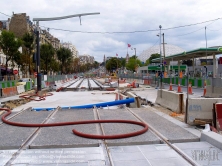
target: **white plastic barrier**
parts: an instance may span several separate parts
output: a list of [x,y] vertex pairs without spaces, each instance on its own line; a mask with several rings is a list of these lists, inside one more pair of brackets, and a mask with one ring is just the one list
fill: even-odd
[[178,93],[166,90],[162,90],[162,98],[161,95],[161,90],[158,90],[157,95],[157,97],[155,103],[156,103],[177,113],[183,113],[184,111],[184,106],[183,95],[182,93]]
[[222,98],[190,98],[188,101],[187,119],[187,123],[191,125],[194,125],[194,120],[209,119],[213,119],[212,112],[213,107],[213,103],[222,102]]
[[25,90],[24,85],[19,85],[21,86],[17,86],[17,90],[18,94],[20,94],[24,92],[25,92]]

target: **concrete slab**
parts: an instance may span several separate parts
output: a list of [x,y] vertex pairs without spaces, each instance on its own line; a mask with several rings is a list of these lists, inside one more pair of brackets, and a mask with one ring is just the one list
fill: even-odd
[[129,109],[133,112],[146,122],[147,122],[147,124],[153,127],[160,133],[168,139],[171,143],[184,142],[193,142],[201,140],[199,138],[188,131],[166,119],[162,117],[154,112],[149,110],[150,109],[142,108],[131,108]]
[[221,150],[206,142],[192,142],[188,143],[175,143],[174,145],[184,152],[187,155],[191,158],[196,162],[201,165],[208,165],[221,166],[222,156],[222,152]]
[[101,166],[105,166],[105,158],[103,154],[103,151],[101,147],[89,147],[85,148],[76,148],[56,149],[29,149],[22,151],[20,155],[14,160],[12,164],[19,164],[38,165],[54,165],[56,164],[60,166],[61,165],[87,166],[92,165]]
[[136,95],[142,97],[140,98],[144,98],[152,102],[153,103],[155,103],[157,96],[157,89],[147,86],[148,87],[150,88],[143,87],[145,88],[132,88],[132,93],[135,93]]
[[[6,124],[2,124],[0,127],[0,149],[16,149],[20,147],[27,139],[37,128],[29,127],[23,127],[13,126]],[[13,121],[23,123],[42,123],[48,116],[51,112],[45,111],[39,112],[31,111],[30,109],[23,112],[23,113],[17,116],[10,121]]]
[[[95,94],[94,92],[85,91],[79,92],[71,92],[68,91],[64,92],[53,92],[53,96],[49,96],[45,98],[47,99],[40,102],[36,101],[32,101],[23,105],[20,106],[13,109],[13,112],[15,112],[19,111],[24,108],[25,109],[29,107],[37,108],[41,108],[52,107],[56,108],[59,106],[63,107],[64,106],[72,106],[90,104],[99,103],[103,102],[114,101],[115,99],[115,94],[107,94],[99,93]],[[104,91],[104,93],[106,92],[108,91]]]
[[[121,145],[129,145],[148,144],[153,144],[160,143],[160,141],[153,133],[148,130],[147,132],[141,135],[133,137],[120,139],[106,140],[106,143],[109,145],[114,145],[112,146]],[[102,124],[102,126],[106,135],[119,134],[127,133],[131,132],[135,132],[137,130],[141,130],[142,128],[143,127],[131,124],[109,123],[110,124],[108,124]],[[106,109],[106,110],[103,109],[99,109],[99,113],[100,119],[116,119],[129,120],[133,120],[138,121],[131,113],[124,109],[120,109],[110,110]]]
[[186,161],[178,154],[172,149],[168,146],[164,144],[156,144],[154,145],[148,145],[128,146],[120,146],[108,147],[109,150],[111,155],[111,160],[114,166],[130,165],[149,166],[153,165],[157,166],[162,165],[177,165],[184,166],[191,165]]
[[197,126],[191,126],[174,118],[165,113],[161,112],[154,108],[149,106],[143,106],[145,107],[149,109],[149,110],[154,112],[164,118],[183,128],[193,134],[200,138],[201,136],[201,132],[200,130],[195,127]]
[[18,151],[16,150],[0,150],[0,166],[4,166],[11,158],[14,153]]
[[[61,148],[82,147],[92,147],[99,146],[99,141],[94,139],[89,139],[80,137],[73,134],[72,129],[75,129],[74,128],[79,131],[84,133],[93,134],[97,133],[99,134],[97,130],[96,124],[86,124],[82,125],[75,125],[65,126],[53,127],[41,128],[40,132],[33,142],[31,143],[30,148],[40,149],[49,148]],[[92,109],[85,109],[73,110],[63,109],[65,110],[60,110],[52,117],[51,118],[48,123],[66,122],[71,121],[92,120],[94,120],[94,114]]]

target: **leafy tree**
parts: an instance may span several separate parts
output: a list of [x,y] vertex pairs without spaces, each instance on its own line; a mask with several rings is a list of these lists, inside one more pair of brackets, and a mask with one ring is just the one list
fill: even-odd
[[22,55],[19,51],[15,54],[14,55],[12,61],[14,61],[18,66],[18,77],[19,75],[19,71],[22,66],[23,66],[24,62],[22,58]]
[[49,68],[48,69],[52,71],[57,72],[59,71],[59,62],[57,61],[53,58],[50,63],[49,66]]
[[145,66],[149,65],[150,64],[150,60],[148,59],[147,59],[144,65]]
[[67,65],[67,64],[71,62],[72,55],[71,50],[67,48],[62,47],[58,50],[57,51],[57,55],[59,62],[60,60],[61,70],[61,74],[64,73],[66,73]]
[[121,62],[119,58],[112,58],[106,62],[106,70],[110,72],[114,70],[118,70],[116,69],[122,67],[122,66]]
[[96,70],[99,66],[99,63],[96,61],[94,61],[93,66]]
[[134,71],[135,72],[137,67],[142,66],[142,64],[140,60],[136,58],[135,54],[134,56],[130,57],[128,63],[126,65],[126,69],[129,70]]
[[40,56],[42,60],[42,63],[45,65],[42,65],[42,69],[44,69],[45,73],[48,73],[48,70],[51,62],[54,56],[55,52],[55,51],[52,45],[50,44],[43,44],[42,46],[41,44],[40,51]]
[[125,58],[121,58],[121,66],[125,67],[126,63],[126,59]]
[[73,63],[74,71],[72,72],[77,73],[80,71],[79,67],[81,66],[79,65],[80,59],[78,58],[74,58]]
[[21,45],[22,45],[22,41],[18,38],[15,38],[15,37],[14,33],[4,30],[3,30],[0,36],[0,46],[3,51],[3,52],[6,56],[6,72],[8,67],[8,62],[13,59],[13,58],[17,53],[18,55],[19,50],[18,50]]
[[[29,74],[31,75],[32,70],[33,72],[34,64],[32,64],[32,59],[34,47],[34,35],[29,33],[25,33],[22,38],[23,44],[23,52],[24,56],[23,58],[25,59],[23,59],[25,63],[28,67]],[[27,73],[26,67],[25,69],[25,73]]]
[[160,58],[160,54],[156,53],[157,54],[152,54],[149,59],[149,64],[152,63],[152,60],[158,58]]

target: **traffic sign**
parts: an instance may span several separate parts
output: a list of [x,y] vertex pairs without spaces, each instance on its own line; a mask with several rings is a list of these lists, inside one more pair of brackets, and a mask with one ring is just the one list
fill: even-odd
[[34,72],[34,76],[37,77],[37,72]]
[[13,74],[16,74],[14,75],[18,74],[18,70],[13,70]]

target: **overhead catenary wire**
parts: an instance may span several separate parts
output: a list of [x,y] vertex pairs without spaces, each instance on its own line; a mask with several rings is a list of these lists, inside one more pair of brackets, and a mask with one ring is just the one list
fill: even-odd
[[4,13],[0,12],[0,14],[2,14],[6,16],[10,17],[12,17]]
[[[129,31],[115,31],[111,32],[105,31],[107,32],[97,31],[77,31],[64,29],[49,27],[44,26],[40,26],[40,27],[49,28],[53,30],[57,30],[71,32],[80,33],[84,33],[101,34],[119,34],[124,33],[122,34],[133,33],[137,33],[152,32],[159,31],[159,29],[153,29],[145,30]],[[192,26],[198,25],[210,22],[214,22],[218,20],[222,19],[222,18],[218,18],[210,20],[209,20],[196,23],[184,25],[167,28],[164,28],[162,29],[163,31],[175,29],[187,27]]]
[[199,31],[203,29],[206,29],[204,28],[212,24],[217,20],[219,19],[217,19],[208,24],[204,27],[202,27],[196,30],[185,34],[177,35],[173,36],[169,35],[167,36],[176,37],[185,36]]

